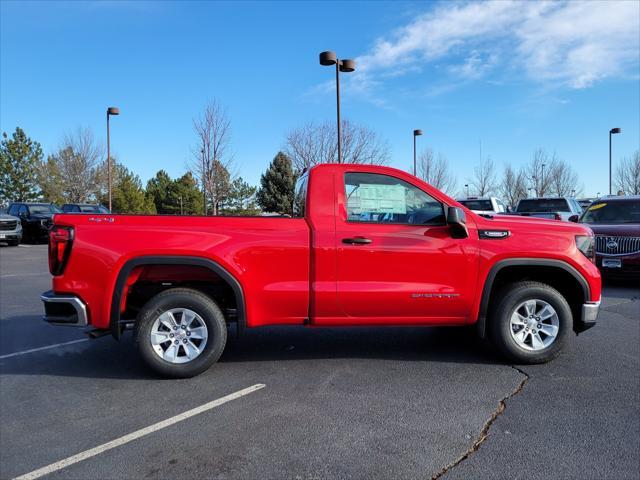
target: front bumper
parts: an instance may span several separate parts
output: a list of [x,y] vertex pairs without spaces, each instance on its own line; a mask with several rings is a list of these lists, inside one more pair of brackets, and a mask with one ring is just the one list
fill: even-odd
[[580,333],[585,331],[595,326],[597,319],[599,311],[600,305],[600,301],[596,302],[592,302],[586,303],[582,305],[581,316],[580,320],[574,327],[576,333]]
[[5,241],[21,241],[22,237],[22,232],[21,230],[19,231],[0,231],[0,242]]
[[41,299],[44,304],[45,314],[42,319],[49,324],[57,325],[84,327],[88,325],[88,318],[86,306],[82,300],[74,295],[59,295],[50,290],[41,294]]
[[[640,253],[627,254],[623,255],[609,255],[596,252],[596,265],[604,276],[615,276],[620,275],[624,276],[629,275],[640,275]],[[620,267],[607,267],[603,266],[603,260],[620,260]]]

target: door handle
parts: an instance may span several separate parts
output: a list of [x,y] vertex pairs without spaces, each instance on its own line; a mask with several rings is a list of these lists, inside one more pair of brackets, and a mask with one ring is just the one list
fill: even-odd
[[372,240],[364,237],[356,237],[352,238],[346,238],[342,239],[342,243],[349,244],[359,245],[363,245],[372,243]]

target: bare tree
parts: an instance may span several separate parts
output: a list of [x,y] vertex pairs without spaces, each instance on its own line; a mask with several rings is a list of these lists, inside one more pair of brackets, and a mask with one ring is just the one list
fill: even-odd
[[[332,121],[319,124],[309,123],[288,133],[283,151],[292,159],[294,168],[299,171],[321,163],[337,163],[337,137],[336,126]],[[347,120],[343,120],[341,124],[343,163],[382,165],[388,162],[389,150],[387,143],[374,131],[366,127],[354,124]]]
[[557,196],[576,196],[580,194],[583,188],[578,183],[578,175],[568,163],[558,158],[554,155],[552,162],[549,169],[549,194]]
[[556,160],[556,156],[555,152],[551,157],[543,148],[539,148],[534,151],[533,157],[526,168],[526,174],[537,197],[543,197],[550,191],[550,184],[552,165]]
[[57,152],[49,156],[47,161],[43,163],[40,170],[41,182],[45,187],[49,196],[54,196],[52,192],[56,191],[66,201],[72,203],[82,203],[96,200],[100,193],[102,176],[101,164],[103,160],[104,152],[103,146],[96,141],[92,131],[88,128],[79,128],[74,132],[66,135]]
[[527,197],[527,188],[526,175],[523,169],[521,169],[516,172],[510,164],[505,167],[503,178],[499,187],[499,192],[510,207],[515,207],[520,200]]
[[207,104],[201,116],[193,120],[193,126],[198,139],[197,147],[194,151],[193,159],[188,166],[202,186],[205,193],[205,203],[210,204],[213,215],[217,215],[219,205],[223,203],[228,195],[230,178],[229,171],[232,161],[230,151],[231,128],[226,109],[218,101],[214,100]]
[[468,180],[469,184],[474,188],[476,194],[481,197],[486,196],[492,193],[496,190],[497,186],[495,168],[493,160],[490,157],[485,160],[480,162],[480,164],[474,168],[474,176]]
[[419,155],[417,163],[417,176],[436,188],[447,193],[454,192],[456,185],[456,180],[449,170],[447,159],[440,152],[436,157],[432,149],[426,149]]
[[628,195],[640,195],[640,150],[633,153],[632,158],[627,158],[623,159],[617,169],[616,180],[616,188]]

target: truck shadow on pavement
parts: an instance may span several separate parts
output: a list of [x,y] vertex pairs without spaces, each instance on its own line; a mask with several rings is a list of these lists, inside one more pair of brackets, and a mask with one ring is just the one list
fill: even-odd
[[[266,327],[253,330],[246,330],[238,340],[235,336],[235,329],[231,327],[226,348],[219,362],[228,365],[238,362],[271,362],[330,359],[358,359],[475,364],[499,364],[503,363],[486,345],[478,340],[473,331],[461,328],[432,327],[406,328],[385,327],[377,328],[312,328],[290,327]],[[0,374],[5,375],[44,375],[70,377],[129,379],[145,379],[156,378],[155,374],[145,366],[139,356],[131,333],[127,332],[119,343],[108,336],[59,348],[32,353],[0,360]]]

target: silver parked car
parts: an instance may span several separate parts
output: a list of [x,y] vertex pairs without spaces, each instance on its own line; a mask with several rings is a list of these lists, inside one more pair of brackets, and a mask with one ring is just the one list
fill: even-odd
[[0,213],[0,242],[5,242],[12,246],[17,246],[20,242],[22,238],[22,226],[19,218],[2,213]]

